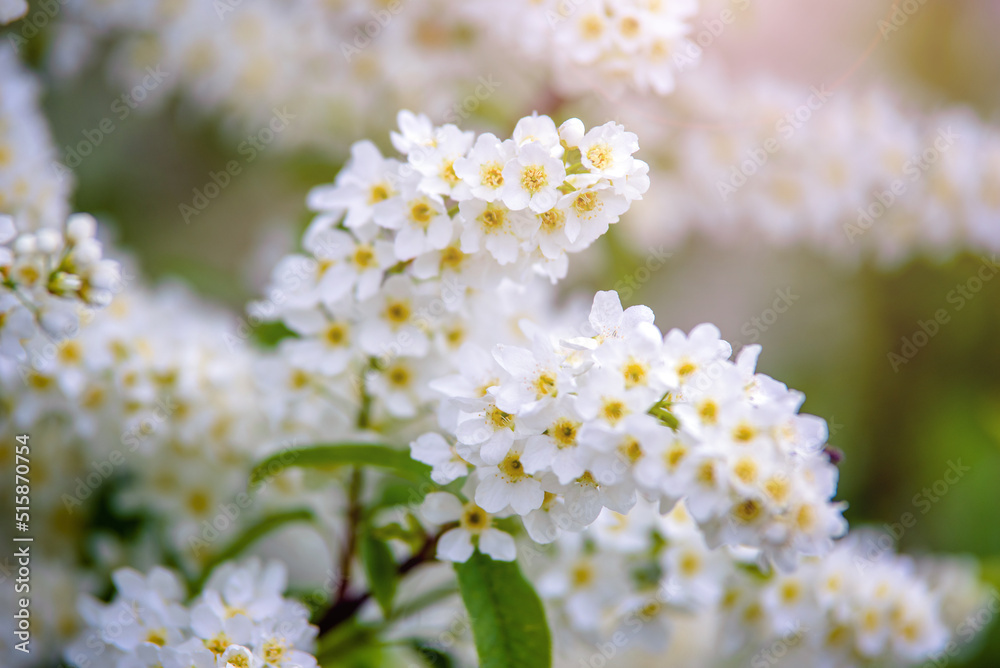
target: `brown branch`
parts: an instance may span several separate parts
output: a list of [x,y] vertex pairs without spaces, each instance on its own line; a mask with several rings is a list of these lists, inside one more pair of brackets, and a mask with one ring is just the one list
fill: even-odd
[[[352,617],[364,603],[372,597],[371,591],[367,591],[354,595],[347,595],[347,580],[345,576],[341,583],[340,591],[335,602],[318,622],[319,632],[321,636],[338,626]],[[433,560],[440,534],[436,534],[427,537],[419,550],[397,568],[397,574],[402,577],[420,565]]]

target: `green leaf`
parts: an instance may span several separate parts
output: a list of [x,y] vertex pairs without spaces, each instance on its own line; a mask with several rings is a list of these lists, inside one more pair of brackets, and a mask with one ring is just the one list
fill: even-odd
[[418,654],[423,663],[431,668],[453,668],[454,662],[450,655],[427,644],[419,639],[411,640],[410,645],[414,652]]
[[515,562],[495,561],[477,552],[467,562],[455,565],[462,598],[470,617],[481,668],[520,668],[527,665],[536,668],[549,668],[552,662],[551,639],[542,603],[530,583],[526,580]]
[[384,444],[362,443],[336,443],[309,446],[281,451],[265,459],[256,465],[250,476],[250,484],[255,485],[287,468],[294,467],[318,468],[348,466],[369,466],[385,469],[414,482],[430,484],[429,479],[430,467],[411,458],[408,452]]
[[362,540],[360,548],[360,553],[370,591],[378,603],[386,617],[390,616],[398,580],[397,567],[393,554],[387,542],[374,537],[371,533],[366,533]]
[[257,540],[278,528],[292,522],[310,522],[314,520],[314,515],[310,509],[297,509],[266,516],[248,527],[222,551],[210,557],[205,563],[201,575],[194,583],[194,591],[199,592],[214,568],[223,562],[230,560],[236,557]]
[[275,348],[283,339],[295,337],[295,333],[281,322],[261,322],[252,328],[251,333],[252,337],[257,343],[266,348]]

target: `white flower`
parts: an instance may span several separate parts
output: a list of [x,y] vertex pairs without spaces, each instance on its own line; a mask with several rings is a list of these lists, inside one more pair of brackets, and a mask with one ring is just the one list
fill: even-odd
[[454,160],[454,172],[468,187],[468,193],[455,196],[455,199],[475,199],[491,202],[496,201],[501,196],[504,183],[503,170],[505,166],[516,155],[516,143],[512,140],[501,141],[492,133],[484,133],[477,138],[474,146],[467,156]]
[[410,444],[411,456],[416,460],[432,466],[431,479],[438,484],[444,485],[468,474],[468,465],[456,452],[454,448],[439,434],[431,432],[422,435]]
[[588,320],[591,329],[589,333],[601,340],[608,338],[622,338],[626,336],[641,323],[653,323],[654,317],[652,310],[645,306],[633,306],[623,310],[617,291],[602,291],[596,293]]
[[424,253],[434,250],[440,250],[447,246],[452,236],[452,223],[439,196],[417,190],[412,183],[403,183],[400,196],[389,199],[376,208],[375,220],[379,225],[396,231],[394,243],[395,258],[402,261],[410,260]]
[[419,510],[427,521],[437,524],[459,521],[459,526],[449,530],[442,535],[437,544],[437,556],[441,559],[457,562],[466,562],[476,549],[496,560],[511,561],[516,558],[516,546],[511,535],[492,527],[492,516],[474,503],[470,502],[463,505],[456,496],[443,492],[432,492],[427,495]]
[[311,210],[334,213],[337,218],[346,211],[344,223],[348,228],[359,228],[370,222],[376,205],[393,197],[396,193],[396,185],[399,164],[397,160],[384,158],[372,142],[366,140],[355,143],[351,148],[351,158],[338,175],[333,185],[317,186],[309,193],[307,204]]
[[346,369],[357,349],[356,334],[353,330],[353,324],[345,314],[338,314],[334,311],[323,311],[315,308],[297,311],[287,311],[284,315],[284,320],[289,327],[304,338],[282,341],[282,349],[287,352],[291,363],[303,369],[313,368],[326,375],[336,375]]
[[[396,261],[390,243],[381,240],[363,241],[342,230],[334,229],[322,229],[316,225],[321,217],[312,224],[304,237],[304,246],[316,258],[306,262],[315,264],[315,279],[307,280],[313,264],[306,264],[297,269],[287,268],[283,270],[293,286],[301,282],[305,283],[314,282],[312,303],[319,301],[328,305],[333,304],[353,292],[359,301],[367,300],[378,291],[385,271]],[[307,302],[302,305],[312,305]]]
[[529,208],[538,214],[554,207],[560,196],[559,189],[566,177],[565,165],[558,159],[553,157],[550,149],[543,144],[536,141],[531,141],[525,145],[519,146],[516,157],[505,165],[502,173],[504,182],[502,198],[503,202],[509,209],[516,211]]
[[540,507],[544,499],[544,492],[539,481],[525,471],[524,465],[520,461],[521,453],[512,449],[495,468],[479,468],[480,480],[475,493],[476,503],[485,510],[492,513],[503,512],[509,507],[521,516]]
[[411,150],[408,154],[408,161],[422,177],[419,182],[418,191],[429,194],[450,196],[456,199],[464,199],[469,186],[462,181],[454,168],[455,162],[464,157],[472,146],[475,135],[471,132],[463,132],[453,125],[449,124],[436,129],[433,147],[425,147]]
[[502,265],[510,264],[518,260],[522,231],[529,219],[521,212],[513,211],[502,202],[488,202],[476,199],[459,202],[459,211],[463,222],[464,230],[461,237],[461,250],[465,253],[473,253],[483,250],[487,251]]
[[543,433],[527,438],[521,460],[525,470],[529,475],[551,470],[557,477],[560,484],[565,485],[582,476],[587,468],[587,457],[580,445],[579,433],[583,420],[575,409],[575,402],[571,396],[559,401],[553,406],[535,418]]
[[498,345],[494,351],[494,357],[506,374],[494,393],[497,406],[502,410],[519,415],[533,412],[546,405],[568,387],[570,381],[568,373],[562,367],[562,359],[546,336],[540,334],[533,337],[532,349],[515,346]]
[[608,179],[622,178],[632,171],[632,154],[639,149],[637,136],[633,133],[624,131],[624,127],[612,121],[591,129],[579,142],[582,164],[592,173]]
[[394,131],[390,133],[392,143],[396,150],[405,155],[416,148],[432,147],[436,140],[434,127],[429,118],[423,114],[417,115],[407,110],[401,110],[396,117],[400,129],[398,133]]
[[424,318],[422,311],[425,301],[412,279],[404,275],[394,275],[386,279],[377,295],[365,305],[365,316],[360,325],[362,347],[367,353],[387,359],[400,355],[405,355],[421,357],[427,354],[430,341],[421,325]]

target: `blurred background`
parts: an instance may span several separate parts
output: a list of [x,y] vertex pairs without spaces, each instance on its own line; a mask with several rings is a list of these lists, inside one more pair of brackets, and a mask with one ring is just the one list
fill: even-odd
[[[888,264],[864,255],[846,259],[809,244],[776,244],[752,234],[734,243],[721,243],[693,226],[682,234],[659,234],[678,227],[669,201],[635,220],[625,217],[603,241],[572,263],[564,293],[618,288],[627,304],[649,304],[662,330],[713,321],[733,344],[763,344],[759,369],[806,393],[804,409],[829,421],[832,444],[844,452],[839,496],[851,503],[846,515],[853,527],[899,522],[905,512],[918,518],[899,538],[901,551],[969,554],[981,558],[986,577],[1000,587],[1000,279],[977,282],[975,276],[996,276],[998,256],[972,246],[947,255],[914,253]],[[110,116],[116,126],[73,171],[73,210],[93,212],[114,231],[114,244],[135,258],[149,279],[181,278],[205,296],[239,313],[264,283],[270,266],[294,245],[309,216],[303,201],[311,186],[332,181],[351,142],[370,136],[385,150],[399,100],[439,122],[454,119],[467,128],[508,130],[514,119],[535,109],[553,115],[557,123],[576,113],[595,113],[585,97],[549,96],[544,82],[522,90],[512,84],[463,118],[445,118],[447,106],[413,91],[379,97],[380,73],[372,73],[370,116],[363,111],[343,120],[333,104],[312,114],[329,120],[330,136],[320,136],[316,122],[289,142],[282,135],[247,160],[247,116],[227,103],[203,104],[178,87],[138,105],[122,120],[113,104],[123,95],[121,45],[131,30],[119,22],[86,21],[88,6],[69,3],[67,10],[22,46],[22,56],[44,81],[43,105],[64,162],[88,131]],[[845,88],[888,87],[924,113],[961,106],[988,124],[1000,108],[1000,2],[925,0],[901,29],[884,38],[877,23],[894,9],[892,0],[709,2],[698,16],[710,19],[729,6],[737,19],[702,55],[737,78],[763,72],[791,82],[841,82]],[[459,33],[460,20],[418,25],[429,59],[460,59],[475,35]],[[199,192],[233,159],[242,170],[201,209],[195,204]],[[982,636],[983,651],[966,666],[1000,666],[1000,633]],[[309,105],[310,81],[299,81],[292,113]],[[949,319],[926,338],[918,333],[943,308]],[[954,463],[969,467],[956,484],[940,484]],[[661,150],[638,130],[642,157]],[[679,74],[682,86],[703,72],[701,64]],[[456,100],[475,89],[474,78],[457,87]],[[235,24],[240,8],[236,2],[221,31]],[[647,264],[651,256],[671,254],[663,266]],[[81,48],[81,33],[101,33]],[[417,55],[413,67],[438,67]],[[6,37],[24,32],[16,23],[6,29]],[[331,68],[355,68],[358,64],[338,61]],[[130,43],[131,52],[150,42]]]

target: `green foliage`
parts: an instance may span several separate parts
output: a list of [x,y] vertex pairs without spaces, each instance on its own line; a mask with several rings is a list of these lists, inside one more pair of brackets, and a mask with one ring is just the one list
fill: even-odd
[[309,446],[281,451],[265,459],[256,465],[251,473],[250,484],[255,485],[287,468],[293,467],[316,468],[336,468],[346,466],[366,466],[385,469],[413,482],[430,484],[429,477],[430,467],[410,458],[409,453],[387,445],[370,443],[335,443]]
[[236,558],[248,547],[262,537],[289,523],[296,522],[310,522],[314,520],[314,514],[309,509],[297,509],[266,516],[248,527],[227,546],[219,552],[209,557],[205,564],[200,577],[194,582],[193,591],[200,591],[202,587],[215,567],[223,562]]
[[526,666],[545,668],[551,666],[552,658],[551,636],[540,599],[515,562],[495,561],[477,552],[466,562],[455,566],[462,598],[469,613],[481,668],[519,668]]
[[387,618],[391,613],[398,580],[397,567],[393,554],[387,542],[377,538],[370,533],[366,533],[362,539],[360,546],[360,553],[370,591],[384,613]]

